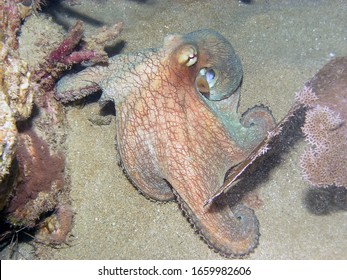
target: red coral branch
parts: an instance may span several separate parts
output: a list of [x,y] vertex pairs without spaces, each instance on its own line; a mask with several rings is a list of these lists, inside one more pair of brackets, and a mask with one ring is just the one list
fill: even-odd
[[84,29],[82,21],[77,21],[75,25],[71,28],[68,34],[59,47],[50,54],[48,58],[48,62],[51,64],[55,64],[55,63],[64,61],[68,55],[70,55],[75,49],[78,44],[79,44],[84,32]]
[[[123,27],[123,23],[118,23],[110,27],[104,27],[94,36],[87,38],[83,38],[84,29],[82,21],[77,21],[75,25],[70,29],[66,37],[57,48],[48,55],[45,62],[39,68],[34,71],[33,80],[37,82],[39,94],[36,99],[40,107],[47,107],[49,103],[48,99],[52,98],[56,81],[57,81],[66,69],[69,69],[72,65],[82,63],[82,62],[103,63],[107,62],[108,58],[106,52],[103,50],[106,43],[118,37]],[[79,47],[79,50],[75,50]]]
[[90,51],[86,50],[87,51],[80,51],[74,52],[72,53],[61,61],[63,63],[66,65],[78,64],[83,62],[90,61],[96,61],[98,62],[102,60],[103,58],[103,57],[99,55],[94,51]]

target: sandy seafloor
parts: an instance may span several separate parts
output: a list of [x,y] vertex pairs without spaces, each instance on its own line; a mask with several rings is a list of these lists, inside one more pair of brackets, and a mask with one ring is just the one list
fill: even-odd
[[[343,0],[318,1],[278,0],[255,0],[249,5],[230,0],[198,1],[166,1],[152,0],[146,1],[106,0],[102,1],[82,0],[80,5],[62,9],[55,13],[56,20],[62,21],[70,25],[78,19],[92,18],[106,24],[123,21],[125,26],[120,38],[126,42],[123,52],[159,46],[167,33],[184,33],[203,28],[212,28],[224,35],[233,45],[241,59],[244,69],[240,113],[256,104],[264,104],[270,107],[276,119],[281,119],[291,106],[295,92],[325,64],[333,57],[347,55],[347,2]],[[75,213],[74,224],[68,246],[49,252],[48,257],[54,259],[223,259],[202,241],[182,214],[176,202],[156,203],[148,200],[137,192],[123,174],[119,166],[114,144],[115,132],[114,118],[110,125],[96,125],[89,121],[90,117],[99,115],[100,109],[96,101],[82,107],[70,106],[68,110],[69,132],[67,142],[67,162],[71,177],[71,196]],[[255,252],[244,258],[253,259],[347,259],[347,217],[345,211],[334,211],[325,215],[313,215],[303,200],[310,186],[302,179],[299,163],[300,155],[304,149],[304,141],[299,141],[282,156],[282,162],[271,170],[267,177],[255,186],[255,191],[263,203],[255,209],[260,225],[260,240]],[[93,20],[86,22],[87,33],[94,29]]]

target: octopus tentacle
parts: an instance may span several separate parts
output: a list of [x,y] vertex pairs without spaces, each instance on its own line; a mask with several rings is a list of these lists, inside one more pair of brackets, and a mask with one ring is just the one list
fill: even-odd
[[62,93],[60,92],[56,92],[55,95],[54,95],[57,100],[63,103],[66,103],[75,101],[83,98],[100,90],[101,88],[96,84],[92,84],[92,83],[89,85],[87,85],[78,89],[79,90],[70,89],[72,90],[67,90]]
[[269,108],[263,105],[257,105],[253,107],[248,109],[247,110],[247,111],[243,113],[240,121],[243,126],[246,127],[250,127],[254,125],[260,126],[261,128],[260,130],[264,132],[265,131],[270,131],[274,126],[275,121],[271,111]]
[[104,66],[93,66],[85,69],[77,74],[67,75],[62,78],[58,82],[56,86],[55,98],[64,103],[65,103],[81,99],[100,90],[101,89],[100,84],[103,78],[102,73],[106,71]]
[[247,139],[243,142],[245,143],[244,148],[250,147],[252,149],[258,145],[266,136],[268,132],[272,130],[275,126],[275,120],[269,108],[262,105],[258,105],[248,109],[247,111],[242,114],[240,121],[241,125],[248,130]]
[[[259,241],[259,223],[253,210],[243,205],[239,204],[231,208],[228,203],[224,198],[220,198],[218,202],[213,204],[207,209],[200,209],[200,211],[190,208],[187,202],[179,195],[177,191],[174,191],[178,202],[182,210],[194,228],[208,245],[221,255],[225,257],[240,257],[252,253],[257,246]],[[195,214],[205,210],[203,217]]]
[[[169,201],[174,199],[175,197],[173,193],[170,185],[161,177],[155,172],[155,168],[152,172],[150,167],[146,172],[140,173],[127,166],[127,163],[122,162],[123,171],[129,180],[138,191],[148,199],[163,202]],[[125,162],[129,158],[124,157]]]
[[130,176],[126,168],[123,165],[123,171],[125,175],[132,184],[138,191],[141,194],[148,199],[153,201],[164,202],[170,201],[176,199],[172,191],[171,187],[164,179],[157,177],[151,178],[151,182],[146,181],[145,178],[139,177]]

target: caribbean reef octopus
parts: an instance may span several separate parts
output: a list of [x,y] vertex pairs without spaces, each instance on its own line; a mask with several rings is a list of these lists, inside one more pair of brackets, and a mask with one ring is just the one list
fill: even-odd
[[64,77],[58,84],[56,97],[63,102],[72,101],[102,89],[101,102],[113,101],[116,109],[116,144],[124,170],[133,183],[146,198],[161,201],[177,200],[189,220],[210,247],[224,256],[241,256],[252,252],[258,243],[259,232],[257,219],[253,211],[242,204],[232,205],[223,197],[204,207],[204,202],[216,192],[223,183],[227,172],[244,160],[274,126],[274,119],[267,108],[258,105],[248,110],[241,116],[238,112],[240,93],[240,85],[243,73],[241,63],[232,46],[223,36],[213,30],[199,30],[185,35],[173,34],[166,36],[162,47],[143,50],[136,53],[120,54],[111,58],[108,65],[90,67],[76,74]]

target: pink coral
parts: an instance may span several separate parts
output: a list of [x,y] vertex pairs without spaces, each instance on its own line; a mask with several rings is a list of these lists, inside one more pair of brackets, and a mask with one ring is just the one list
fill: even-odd
[[306,114],[304,126],[302,128],[306,140],[310,146],[305,151],[301,159],[301,165],[305,179],[315,186],[332,186],[347,187],[347,123],[347,57],[341,57],[333,60],[321,69],[307,84],[302,91],[296,94],[296,101],[308,107],[309,108]]
[[306,106],[310,106],[315,103],[314,102],[318,100],[318,99],[317,95],[313,92],[312,88],[308,86],[304,86],[304,88],[300,91],[296,93],[295,94],[295,101]]
[[39,91],[40,93],[36,101],[39,103],[40,107],[47,107],[47,99],[52,98],[54,89],[55,83],[67,69],[69,69],[72,65],[84,62],[97,63],[105,63],[109,58],[104,50],[105,44],[118,37],[123,28],[123,23],[121,22],[114,24],[113,26],[100,28],[97,34],[87,38],[83,38],[84,30],[82,21],[77,21],[75,25],[71,27],[67,35],[57,48],[50,53],[43,64],[33,72],[33,79],[39,86]]
[[306,139],[309,143],[311,145],[315,146],[315,151],[321,151],[330,148],[334,145],[333,141],[332,134],[334,130],[339,128],[339,126],[343,125],[343,121],[338,113],[335,112],[325,105],[324,107],[317,105],[312,109],[307,112],[304,126],[302,127],[302,131],[304,132]]
[[337,186],[346,186],[347,180],[346,174],[347,156],[343,151],[347,151],[347,141],[346,136],[340,128],[343,124],[343,123],[339,115],[327,107],[317,106],[306,113],[306,120],[302,129],[308,142],[311,146],[305,151],[301,159],[301,166],[303,170],[304,176],[311,184],[318,186],[336,185]]

